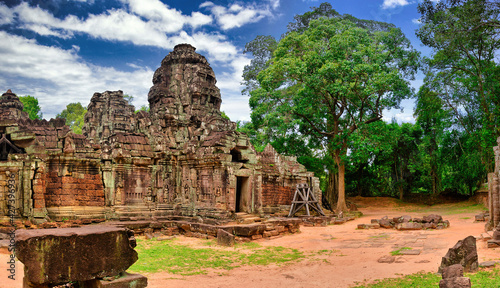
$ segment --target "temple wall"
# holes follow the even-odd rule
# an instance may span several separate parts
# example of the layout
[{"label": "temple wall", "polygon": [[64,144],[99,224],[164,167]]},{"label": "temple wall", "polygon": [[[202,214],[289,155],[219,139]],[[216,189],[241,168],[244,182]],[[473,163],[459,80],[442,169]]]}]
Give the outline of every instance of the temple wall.
[{"label": "temple wall", "polygon": [[[47,174],[45,178],[42,173],[37,173],[35,178],[36,188],[35,199],[39,199],[39,193],[43,190],[42,186],[45,181],[46,187],[44,197],[45,207],[74,206],[105,206],[105,199],[104,190],[100,172],[100,163],[96,161],[91,162],[74,160],[69,160],[62,162],[51,160],[48,164]],[[42,208],[41,205],[35,208]]]},{"label": "temple wall", "polygon": [[[296,184],[307,182],[320,200],[319,180],[293,157],[281,156],[270,145],[261,153],[256,152],[246,135],[236,131],[236,124],[222,117],[220,109],[221,97],[213,71],[204,57],[195,52],[195,48],[187,44],[181,44],[165,57],[153,77],[153,84],[148,95],[151,110],[134,113],[134,107],[127,102],[122,91],[107,91],[93,95],[84,118],[83,135],[74,134],[64,123],[64,119],[47,120],[30,120],[22,110],[22,102],[9,90],[0,97],[0,164],[0,185],[8,173],[16,173],[18,182],[16,188],[17,208],[24,217],[35,218],[43,222],[48,217],[55,219],[94,217],[112,219],[128,217],[144,218],[177,215],[226,218],[237,212],[262,214],[272,208],[281,208],[291,204]],[[5,191],[0,191],[0,214],[6,215]]]}]

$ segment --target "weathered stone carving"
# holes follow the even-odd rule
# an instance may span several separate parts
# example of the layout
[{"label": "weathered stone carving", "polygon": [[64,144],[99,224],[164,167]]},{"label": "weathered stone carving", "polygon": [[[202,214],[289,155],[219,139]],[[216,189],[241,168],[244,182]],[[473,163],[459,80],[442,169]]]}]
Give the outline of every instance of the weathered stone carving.
[{"label": "weathered stone carving", "polygon": [[136,243],[128,238],[133,238],[133,232],[123,228],[100,225],[96,225],[79,228],[16,230],[16,255],[25,266],[25,282],[29,283],[28,287],[45,287],[72,282],[82,282],[116,276],[122,273],[138,260],[138,256],[131,243]]},{"label": "weathered stone carving", "polygon": [[[10,90],[0,98],[0,133],[15,147],[0,162],[0,182],[8,174],[15,172],[17,208],[21,216],[33,219],[36,224],[49,217],[56,220],[80,218],[135,219],[179,215],[225,218],[236,212],[269,213],[289,209],[296,183],[307,183],[320,200],[319,181],[292,157],[280,156],[270,145],[261,153],[255,151],[247,136],[236,131],[236,124],[222,117],[220,111],[221,97],[213,71],[205,58],[195,52],[195,48],[188,44],[179,44],[165,57],[153,77],[153,84],[148,96],[151,111],[134,114],[134,108],[123,97],[123,91],[109,91],[94,94],[88,107],[82,136],[72,133],[63,119],[41,120],[30,120],[22,110],[22,103]],[[0,197],[0,207],[5,208],[4,198]]]},{"label": "weathered stone carving", "polygon": [[462,240],[459,240],[447,253],[442,259],[442,261],[438,271],[438,273],[443,273],[445,268],[455,264],[459,264],[463,267],[463,271],[468,273],[472,273],[477,272],[478,268],[478,259],[476,243],[476,239],[472,236],[468,236]]}]

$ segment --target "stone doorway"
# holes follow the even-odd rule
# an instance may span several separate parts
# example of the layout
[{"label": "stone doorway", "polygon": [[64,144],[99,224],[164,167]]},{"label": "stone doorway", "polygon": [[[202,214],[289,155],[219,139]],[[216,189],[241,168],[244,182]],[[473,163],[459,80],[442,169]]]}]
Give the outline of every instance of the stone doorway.
[{"label": "stone doorway", "polygon": [[236,178],[237,182],[236,195],[235,212],[242,212],[251,213],[251,195],[250,182],[249,177],[237,176]]}]

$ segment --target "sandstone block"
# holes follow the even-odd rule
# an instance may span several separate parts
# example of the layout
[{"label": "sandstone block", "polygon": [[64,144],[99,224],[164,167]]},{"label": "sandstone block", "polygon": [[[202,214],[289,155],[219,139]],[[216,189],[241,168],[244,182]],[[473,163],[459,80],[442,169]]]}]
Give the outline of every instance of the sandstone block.
[{"label": "sandstone block", "polygon": [[381,227],[389,229],[394,227],[390,220],[388,219],[386,219],[382,218],[381,220],[380,218],[379,224]]},{"label": "sandstone block", "polygon": [[442,222],[442,216],[435,214],[431,214],[423,217],[423,221],[429,223],[436,223]]},{"label": "sandstone block", "polygon": [[129,238],[133,238],[133,232],[123,228],[100,225],[77,228],[42,229],[32,230],[16,230],[17,257],[25,266],[25,276],[29,282],[37,285],[54,284],[61,284],[74,281],[84,281],[117,275],[123,272],[139,259],[137,253],[134,249]]},{"label": "sandstone block", "polygon": [[457,278],[452,278],[444,279],[440,280],[439,287],[440,288],[469,288],[471,287],[471,283],[470,278],[466,277],[455,277]]},{"label": "sandstone block", "polygon": [[463,276],[463,272],[464,270],[462,265],[458,264],[456,264],[443,268],[442,277],[444,279],[459,277],[461,277]]},{"label": "sandstone block", "polygon": [[438,271],[438,273],[442,273],[444,268],[455,264],[459,264],[464,267],[464,271],[469,273],[478,271],[478,259],[476,243],[476,239],[472,236],[469,236],[464,239],[457,242],[454,247],[450,248],[446,255],[442,259],[442,261]]},{"label": "sandstone block", "polygon": [[396,259],[396,257],[388,255],[385,255],[381,257],[376,261],[379,263],[386,263],[391,264],[389,263],[394,263]]},{"label": "sandstone block", "polygon": [[235,236],[221,229],[218,229],[217,232],[217,244],[220,245],[229,247],[233,247],[235,242]]},{"label": "sandstone block", "polygon": [[413,222],[404,222],[396,225],[396,229],[399,230],[421,230],[423,227],[421,223]]}]

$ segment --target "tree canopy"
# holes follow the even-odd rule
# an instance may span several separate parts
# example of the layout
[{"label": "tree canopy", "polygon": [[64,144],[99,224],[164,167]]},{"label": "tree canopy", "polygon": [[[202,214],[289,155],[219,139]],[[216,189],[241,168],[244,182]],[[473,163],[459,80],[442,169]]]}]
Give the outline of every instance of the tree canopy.
[{"label": "tree canopy", "polygon": [[43,118],[43,114],[41,113],[41,109],[38,102],[38,99],[32,96],[28,95],[24,96],[20,96],[19,99],[23,104],[24,108],[22,110],[28,113],[30,119],[34,120],[35,119],[41,119]]},{"label": "tree canopy", "polygon": [[59,114],[57,114],[57,118],[66,118],[66,124],[69,125],[73,132],[77,134],[82,134],[82,130],[84,123],[84,117],[87,110],[81,103],[77,102],[78,103],[72,103],[68,104],[64,110]]},{"label": "tree canopy", "polygon": [[289,33],[279,42],[268,67],[258,74],[259,88],[252,91],[250,101],[253,108],[266,107],[252,112],[252,119],[289,122],[302,133],[320,142],[324,150],[334,159],[339,172],[338,181],[338,196],[337,210],[346,210],[344,191],[345,158],[347,153],[349,138],[358,128],[381,119],[383,109],[398,106],[401,99],[409,97],[412,93],[408,81],[417,70],[419,56],[399,29],[391,28],[387,31],[372,31],[359,27],[351,21],[338,18],[320,18],[309,23],[309,27],[302,33],[294,31]]},{"label": "tree canopy", "polygon": [[500,5],[497,1],[479,0],[451,0],[436,2],[426,0],[417,7],[421,15],[422,24],[416,34],[426,46],[433,48],[433,53],[430,57],[425,59],[426,67],[426,77],[423,85],[441,99],[444,108],[453,116],[454,124],[465,130],[476,144],[482,162],[491,172],[492,166],[492,148],[495,144],[495,140],[500,134],[500,100],[498,96],[500,79],[500,67],[497,63],[498,52],[500,48],[499,34],[500,30]]}]

